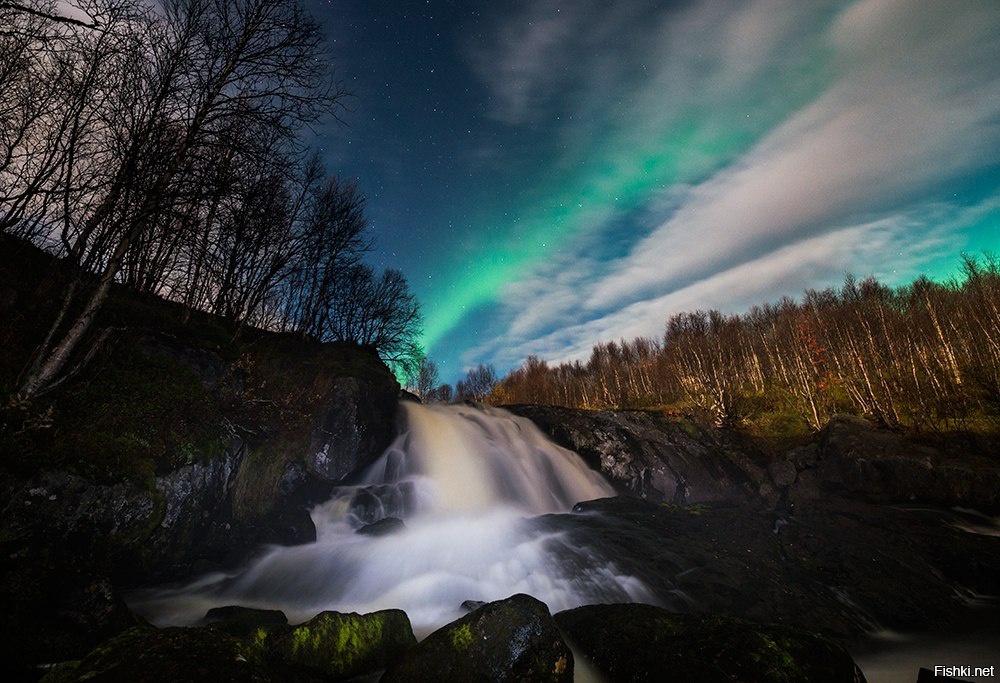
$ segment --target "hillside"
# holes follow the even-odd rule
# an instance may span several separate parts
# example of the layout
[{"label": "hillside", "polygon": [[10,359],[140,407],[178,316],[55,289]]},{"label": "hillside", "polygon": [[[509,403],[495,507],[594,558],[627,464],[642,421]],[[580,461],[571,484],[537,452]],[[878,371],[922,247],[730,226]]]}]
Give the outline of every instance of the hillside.
[{"label": "hillside", "polygon": [[67,273],[63,264],[31,246],[6,240],[0,246],[0,313],[7,323],[0,329],[0,393],[4,401],[0,426],[0,547],[6,559],[0,578],[0,602],[9,606],[0,623],[6,669],[22,662],[50,661],[77,656],[133,620],[116,594],[137,581],[177,579],[235,562],[264,542],[307,542],[316,536],[306,508],[327,497],[333,484],[380,454],[396,431],[397,381],[373,350],[344,343],[323,344],[288,335],[237,327],[196,311],[184,325],[182,306],[116,287],[62,384],[29,402],[15,396],[18,380],[53,316]]}]

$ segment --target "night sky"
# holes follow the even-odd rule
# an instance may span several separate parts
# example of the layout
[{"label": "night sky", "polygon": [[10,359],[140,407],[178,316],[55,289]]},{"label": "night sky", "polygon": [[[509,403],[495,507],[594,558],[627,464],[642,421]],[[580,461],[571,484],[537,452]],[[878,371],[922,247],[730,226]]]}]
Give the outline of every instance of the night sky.
[{"label": "night sky", "polygon": [[317,131],[330,170],[359,180],[378,242],[372,263],[403,270],[421,302],[425,318],[424,345],[448,382],[479,362],[492,362],[501,373],[533,354],[550,361],[586,359],[594,342],[660,334],[669,314],[708,307],[738,313],[755,304],[842,282],[847,271],[897,285],[923,273],[942,279],[956,271],[961,252],[1000,251],[1000,3],[996,0],[856,0],[692,0],[684,2],[555,0],[485,2],[434,0],[308,0],[307,5],[326,25],[339,79],[353,93],[342,121]]}]

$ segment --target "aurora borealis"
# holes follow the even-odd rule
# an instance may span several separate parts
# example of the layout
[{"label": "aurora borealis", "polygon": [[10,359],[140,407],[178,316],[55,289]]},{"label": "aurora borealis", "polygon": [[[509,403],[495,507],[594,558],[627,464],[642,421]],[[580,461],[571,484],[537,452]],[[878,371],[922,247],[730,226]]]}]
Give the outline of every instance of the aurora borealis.
[{"label": "aurora borealis", "polygon": [[711,307],[737,313],[756,303],[840,283],[848,271],[900,284],[921,273],[947,278],[963,253],[1000,248],[1000,7],[995,0],[916,2],[909,0],[693,0],[681,2],[569,0],[487,2],[334,0],[309,4],[327,26],[339,75],[354,96],[343,122],[318,131],[327,163],[340,174],[359,179],[377,238],[376,264],[403,270],[421,301],[425,318],[424,345],[448,382],[478,362],[492,362],[502,372],[532,354],[551,361],[586,357],[595,342],[639,335],[660,336],[665,318],[674,312]]}]

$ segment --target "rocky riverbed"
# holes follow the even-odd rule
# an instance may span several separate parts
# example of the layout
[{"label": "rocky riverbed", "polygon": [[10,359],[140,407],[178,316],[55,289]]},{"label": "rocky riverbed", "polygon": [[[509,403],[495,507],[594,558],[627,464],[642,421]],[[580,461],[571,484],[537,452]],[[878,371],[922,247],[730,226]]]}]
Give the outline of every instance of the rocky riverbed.
[{"label": "rocky riverbed", "polygon": [[[317,539],[309,510],[374,462],[394,432],[390,382],[337,381],[315,412],[310,437],[299,456],[270,463],[268,441],[232,441],[224,453],[157,474],[152,482],[102,483],[56,469],[2,480],[3,666],[9,677],[38,678],[39,666],[72,659],[49,680],[134,680],[140,667],[190,677],[188,662],[205,676],[233,680],[345,680],[356,676],[408,680],[438,664],[444,681],[471,662],[486,667],[485,680],[532,677],[543,670],[562,681],[574,670],[566,642],[612,680],[645,680],[652,672],[701,670],[726,661],[717,675],[764,681],[797,680],[808,665],[839,672],[833,680],[861,680],[841,647],[855,648],[871,632],[922,630],[939,635],[966,619],[975,596],[1000,594],[1000,539],[996,534],[1000,472],[996,465],[910,442],[853,417],[839,416],[816,437],[784,452],[765,454],[723,432],[647,412],[589,412],[537,406],[512,407],[606,476],[621,496],[579,502],[573,511],[533,517],[527,528],[564,577],[587,576],[596,556],[618,576],[632,578],[652,607],[579,608],[551,616],[546,605],[527,597],[514,600],[516,615],[496,627],[484,615],[507,612],[488,603],[415,646],[408,616],[363,616],[327,615],[321,625],[289,627],[284,618],[237,610],[204,618],[218,623],[187,630],[149,628],[121,602],[122,589],[168,580],[187,580],[212,569],[238,568],[260,543],[303,544]],[[328,655],[325,664],[299,657],[320,630],[342,645],[377,631],[375,654],[348,654],[315,642]],[[375,516],[379,539],[407,532],[408,524]],[[623,663],[624,653],[655,641],[657,656]],[[693,638],[707,644],[693,664],[679,660]],[[459,657],[463,644],[501,648],[500,652]],[[540,650],[523,661],[510,648],[529,641]],[[365,665],[332,672],[326,668],[356,659]],[[225,675],[213,668],[219,662],[238,665]],[[248,515],[250,492],[261,505]]]}]

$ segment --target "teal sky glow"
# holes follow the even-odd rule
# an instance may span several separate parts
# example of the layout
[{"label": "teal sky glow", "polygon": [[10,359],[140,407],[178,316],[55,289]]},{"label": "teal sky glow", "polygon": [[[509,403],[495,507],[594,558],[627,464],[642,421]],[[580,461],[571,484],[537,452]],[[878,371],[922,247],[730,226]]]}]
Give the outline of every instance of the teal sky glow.
[{"label": "teal sky glow", "polygon": [[915,3],[907,0],[695,0],[679,1],[526,0],[505,5],[441,0],[403,5],[349,1],[315,4],[330,27],[338,63],[358,101],[345,126],[324,132],[326,153],[341,173],[359,177],[379,239],[378,265],[403,269],[422,302],[425,318],[424,344],[450,382],[477,362],[492,362],[503,372],[531,354],[553,361],[587,357],[594,342],[660,333],[670,313],[710,306],[737,313],[756,303],[839,283],[848,271],[900,284],[922,272],[945,278],[955,270],[961,253],[1000,249],[1000,5],[990,0]]}]

